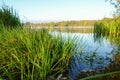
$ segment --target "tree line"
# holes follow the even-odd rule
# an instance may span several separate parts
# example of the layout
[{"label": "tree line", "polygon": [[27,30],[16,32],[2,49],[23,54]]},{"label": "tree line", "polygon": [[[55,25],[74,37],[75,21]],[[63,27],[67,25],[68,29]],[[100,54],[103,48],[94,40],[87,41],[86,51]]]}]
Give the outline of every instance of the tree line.
[{"label": "tree line", "polygon": [[48,26],[51,27],[58,26],[62,27],[63,26],[94,26],[95,22],[99,21],[97,20],[81,20],[77,21],[73,20],[74,21],[64,21],[56,22],[42,23],[36,23],[38,24],[32,23],[28,23],[30,22],[24,23],[27,25],[38,26],[42,26],[40,27],[44,26]]}]

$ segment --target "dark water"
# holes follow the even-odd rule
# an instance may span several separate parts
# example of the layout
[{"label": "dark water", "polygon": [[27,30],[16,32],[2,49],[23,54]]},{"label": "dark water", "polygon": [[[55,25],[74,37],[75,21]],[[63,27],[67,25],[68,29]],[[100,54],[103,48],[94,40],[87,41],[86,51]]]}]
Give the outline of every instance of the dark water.
[{"label": "dark water", "polygon": [[93,31],[93,27],[88,27],[84,28],[80,27],[78,28],[61,28],[63,29],[58,28],[54,29],[55,30],[51,33],[55,35],[56,35],[56,36],[60,34],[63,38],[63,39],[72,38],[76,36],[78,39],[77,43],[76,43],[78,48],[77,49],[75,56],[71,59],[71,63],[69,67],[69,75],[72,80],[76,79],[77,77],[82,78],[82,77],[78,76],[83,72],[94,72],[96,74],[100,73],[100,71],[110,64],[113,59],[113,57],[116,53],[116,52],[120,51],[120,47],[119,47],[115,44],[110,41],[110,39],[104,37],[100,38],[99,39],[95,37]]}]

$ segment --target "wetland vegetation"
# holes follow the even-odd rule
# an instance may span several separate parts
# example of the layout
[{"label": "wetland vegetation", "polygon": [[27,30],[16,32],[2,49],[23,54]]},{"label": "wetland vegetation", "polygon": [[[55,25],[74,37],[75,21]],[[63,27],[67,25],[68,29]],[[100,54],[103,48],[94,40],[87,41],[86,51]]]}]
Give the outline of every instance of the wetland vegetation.
[{"label": "wetland vegetation", "polygon": [[[20,20],[19,17],[13,8],[5,7],[4,7],[0,9],[0,80],[5,80],[3,79],[10,80],[57,80],[55,79],[60,80],[64,79],[68,80],[72,79],[73,80],[105,80],[103,79],[110,80],[116,80],[120,79],[120,18],[119,16],[115,18],[105,18],[101,20],[96,20],[68,21],[64,21],[55,23],[53,22],[42,24],[44,23],[38,24],[29,24],[27,23],[23,25]],[[54,27],[52,31],[50,31],[48,27],[48,29],[33,29],[27,28],[31,26],[46,26]],[[78,26],[82,26],[86,28],[79,28]],[[88,30],[87,26],[92,26]],[[75,26],[71,28],[68,27],[71,26]],[[60,28],[54,28],[56,27],[56,26]],[[75,30],[76,25],[77,27],[77,28]],[[62,26],[62,30],[60,27]]]}]

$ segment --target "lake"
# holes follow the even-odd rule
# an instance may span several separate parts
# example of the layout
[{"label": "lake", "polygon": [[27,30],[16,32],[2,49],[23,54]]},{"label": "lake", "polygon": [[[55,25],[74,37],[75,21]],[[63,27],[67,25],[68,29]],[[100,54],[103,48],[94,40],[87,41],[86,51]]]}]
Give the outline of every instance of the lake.
[{"label": "lake", "polygon": [[77,38],[78,40],[76,44],[77,44],[77,50],[74,57],[71,60],[71,64],[70,64],[68,72],[69,72],[69,75],[72,80],[77,79],[77,77],[81,78],[83,77],[79,76],[83,74],[81,73],[92,72],[90,73],[94,72],[95,74],[99,74],[101,70],[102,70],[110,64],[111,64],[111,61],[114,61],[114,55],[118,52],[120,51],[120,47],[119,47],[114,43],[111,42],[110,39],[109,39],[105,37],[96,37],[94,34],[94,27],[89,27],[91,26],[86,27],[82,26],[83,27],[79,26],[81,27],[69,27],[71,28],[65,27],[57,27],[51,28],[50,27],[51,31],[50,33],[55,36],[60,35],[62,36],[64,40],[70,38],[78,37]]}]

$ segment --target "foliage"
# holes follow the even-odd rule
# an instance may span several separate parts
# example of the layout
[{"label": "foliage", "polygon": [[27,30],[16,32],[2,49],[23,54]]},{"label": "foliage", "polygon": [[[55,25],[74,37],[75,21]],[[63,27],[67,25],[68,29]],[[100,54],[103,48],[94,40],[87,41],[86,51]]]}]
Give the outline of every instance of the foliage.
[{"label": "foliage", "polygon": [[[112,42],[110,43],[113,43],[118,46],[118,50],[120,48],[120,17],[116,17],[118,18],[108,19],[104,19],[100,21],[101,22],[95,24],[94,29],[94,36],[97,37],[102,37],[100,36],[104,37],[108,37],[106,38],[108,39]],[[113,60],[111,60],[111,63],[104,69],[100,75],[93,76],[94,80],[95,80],[95,76],[96,78],[96,80],[104,80],[102,79],[109,80],[116,80],[120,79],[119,77],[120,75],[120,52],[118,51],[118,53],[117,51],[113,57]],[[90,78],[89,76],[89,79],[93,80]]]},{"label": "foliage", "polygon": [[39,26],[52,26],[50,27],[58,26],[62,27],[63,26],[93,26],[94,24],[97,20],[81,20],[79,21],[66,21],[54,22],[44,23],[32,24],[30,25]]},{"label": "foliage", "polygon": [[71,58],[75,51],[75,46],[73,40],[69,39],[67,41],[63,41],[61,37],[60,36],[54,37],[53,36],[49,34],[48,30],[43,29],[39,31],[27,29],[22,28],[22,29],[17,28],[17,29],[10,30],[3,27],[0,27],[0,66],[0,78],[12,80],[46,80],[49,76],[53,76],[55,77],[59,74],[66,71],[67,67],[68,67],[70,58]]},{"label": "foliage", "polygon": [[111,4],[114,5],[115,9],[116,7],[116,11],[114,15],[116,16],[114,17],[119,17],[120,15],[120,0],[107,0],[105,1],[110,1]]},{"label": "foliage", "polygon": [[14,28],[22,25],[21,24],[19,17],[16,12],[11,6],[11,8],[7,6],[2,6],[4,7],[0,8],[0,24],[3,24],[5,27],[10,28]]},{"label": "foliage", "polygon": [[55,26],[54,22],[50,22],[49,25],[51,27]]},{"label": "foliage", "polygon": [[112,43],[114,43],[118,45],[119,46],[120,46],[120,42],[119,44],[120,38],[119,40],[120,34],[120,17],[116,17],[118,18],[114,18],[110,20],[110,19],[108,20],[104,20],[104,19],[94,25],[94,35],[96,38],[98,37],[105,36],[103,37],[108,37]]}]

